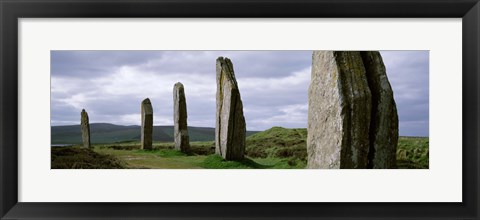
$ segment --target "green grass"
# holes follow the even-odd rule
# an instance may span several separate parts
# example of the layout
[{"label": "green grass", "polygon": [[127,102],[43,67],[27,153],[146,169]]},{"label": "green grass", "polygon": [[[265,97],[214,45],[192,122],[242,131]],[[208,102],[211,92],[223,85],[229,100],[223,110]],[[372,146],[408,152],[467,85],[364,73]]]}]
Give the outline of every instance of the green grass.
[{"label": "green grass", "polygon": [[398,168],[411,169],[429,169],[429,138],[425,137],[400,137],[399,140],[397,150],[397,164]]},{"label": "green grass", "polygon": [[156,169],[188,169],[203,168],[198,165],[204,160],[206,156],[189,156],[182,153],[178,151],[171,149],[165,149],[143,150],[136,149],[134,150],[116,150],[111,148],[103,147],[103,148],[95,146],[93,151],[103,154],[107,154],[112,155],[126,163],[126,168],[137,169],[151,168]]},{"label": "green grass", "polygon": [[306,166],[306,161],[294,159],[292,158],[273,158],[269,157],[271,158],[254,158],[253,160],[258,163],[269,166],[269,168],[274,169],[304,169]]},{"label": "green grass", "polygon": [[104,146],[95,146],[94,151],[100,154],[104,154],[111,155],[125,162],[125,168],[140,169],[146,168],[167,169],[189,169],[193,168],[220,169],[281,169],[304,168],[306,164],[300,161],[293,161],[288,159],[274,158],[246,158],[240,161],[227,161],[218,155],[212,154],[209,155],[187,154],[171,149],[156,148],[152,150],[142,150],[138,149],[132,150],[123,150],[111,148]]},{"label": "green grass", "polygon": [[[201,168],[212,169],[302,169],[306,167],[307,161],[306,143],[307,133],[306,129],[289,129],[278,127],[274,127],[270,129],[247,137],[246,144],[246,158],[241,161],[227,161],[215,154],[215,145],[213,141],[205,141],[191,142],[190,152],[184,153],[174,150],[174,146],[173,142],[153,142],[153,150],[141,150],[139,141],[123,141],[111,144],[95,144],[92,152],[100,155],[105,155],[118,160],[122,168],[144,169],[142,168],[189,169]],[[424,169],[429,167],[429,138],[405,137],[400,137],[397,152],[397,162],[398,168],[407,169]],[[61,159],[62,155],[55,155],[59,152],[52,150],[52,161],[54,156],[64,161],[77,160],[71,156]],[[97,160],[92,160],[92,163],[101,163]],[[82,152],[87,154],[91,154],[91,152]]]}]

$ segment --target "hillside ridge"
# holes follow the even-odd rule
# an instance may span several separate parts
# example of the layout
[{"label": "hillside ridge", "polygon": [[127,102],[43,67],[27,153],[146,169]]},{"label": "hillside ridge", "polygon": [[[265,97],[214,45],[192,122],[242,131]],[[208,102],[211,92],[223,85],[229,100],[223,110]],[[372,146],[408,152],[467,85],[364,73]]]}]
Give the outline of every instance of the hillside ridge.
[{"label": "hillside ridge", "polygon": [[[121,142],[136,141],[140,139],[140,125],[119,125],[108,123],[90,123],[91,137],[92,143],[114,143]],[[79,144],[82,142],[80,124],[76,125],[65,125],[51,126],[51,144]],[[213,141],[215,137],[215,128],[209,127],[188,126],[189,131],[190,141]],[[173,126],[165,125],[159,125],[153,127],[153,141],[173,142]],[[247,131],[247,136],[253,134],[258,133],[258,131]]]}]

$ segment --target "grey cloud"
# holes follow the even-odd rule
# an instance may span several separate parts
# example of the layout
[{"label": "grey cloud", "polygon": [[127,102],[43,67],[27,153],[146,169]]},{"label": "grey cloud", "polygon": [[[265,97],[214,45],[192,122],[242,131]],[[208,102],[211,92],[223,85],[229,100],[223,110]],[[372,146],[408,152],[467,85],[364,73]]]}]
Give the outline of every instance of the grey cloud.
[{"label": "grey cloud", "polygon": [[429,51],[381,51],[387,69],[387,73],[393,89],[399,115],[399,129],[401,135],[418,136],[428,136],[429,132]]},{"label": "grey cloud", "polygon": [[[247,130],[263,130],[275,126],[292,127],[307,127],[307,93],[310,80],[311,51],[51,51],[52,71],[52,125],[71,124],[78,121],[81,109],[86,107],[92,122],[103,122],[128,125],[140,123],[139,114],[141,101],[147,97],[151,98],[154,111],[154,124],[163,125],[171,124],[173,115],[172,96],[173,83],[180,81],[185,85],[189,125],[214,127],[215,119],[215,61],[218,56],[228,57],[232,59],[242,98],[244,104]],[[416,51],[382,51],[388,75],[394,91],[399,113],[401,135],[428,136],[428,52]]]},{"label": "grey cloud", "polygon": [[163,53],[162,57],[154,61],[148,62],[141,66],[142,70],[149,71],[153,71],[159,73],[177,73],[194,72],[204,74],[215,74],[215,59],[220,56],[227,57],[234,61],[234,67],[236,75],[246,77],[258,76],[265,77],[269,76],[272,77],[285,76],[291,74],[291,72],[296,71],[311,65],[311,60],[304,57],[311,57],[311,51],[169,51]]},{"label": "grey cloud", "polygon": [[131,65],[137,65],[148,62],[149,60],[161,57],[162,53],[158,51],[65,51],[55,50],[51,52],[51,72],[52,76],[71,77],[94,77],[112,73],[112,71],[122,66]]}]

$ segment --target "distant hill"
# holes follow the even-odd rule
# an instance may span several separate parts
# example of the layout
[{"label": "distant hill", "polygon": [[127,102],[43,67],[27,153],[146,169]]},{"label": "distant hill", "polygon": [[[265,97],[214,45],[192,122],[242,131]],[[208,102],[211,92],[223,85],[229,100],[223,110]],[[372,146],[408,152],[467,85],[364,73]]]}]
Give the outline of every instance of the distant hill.
[{"label": "distant hill", "polygon": [[[135,140],[136,141],[140,140],[140,126],[134,125],[130,126],[126,126],[103,123],[90,123],[91,139],[91,143],[111,143],[129,141]],[[51,140],[52,144],[79,144],[82,142],[80,125],[69,125],[65,126],[51,126]],[[215,128],[203,127],[188,127],[189,131],[190,141],[213,141],[215,137]],[[158,141],[173,142],[173,126],[154,126],[153,133],[153,140]],[[257,133],[257,131],[247,131],[247,136]]]}]

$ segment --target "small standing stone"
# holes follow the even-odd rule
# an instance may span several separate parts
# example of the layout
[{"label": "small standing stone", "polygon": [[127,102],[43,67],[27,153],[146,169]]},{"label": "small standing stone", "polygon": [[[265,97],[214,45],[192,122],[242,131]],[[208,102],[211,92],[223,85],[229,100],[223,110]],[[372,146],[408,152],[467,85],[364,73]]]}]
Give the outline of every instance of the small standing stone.
[{"label": "small standing stone", "polygon": [[90,137],[90,133],[89,120],[88,113],[84,110],[86,109],[82,109],[81,116],[81,127],[83,144],[83,148],[90,148],[91,146]]},{"label": "small standing stone", "polygon": [[174,86],[173,92],[174,106],[174,135],[175,149],[184,152],[188,152],[189,148],[189,137],[187,125],[187,109],[184,88],[183,83],[177,82]]},{"label": "small standing stone", "polygon": [[227,160],[240,160],[244,158],[246,137],[246,125],[243,113],[243,106],[233,68],[231,60],[227,58],[219,57],[216,61],[216,79],[217,83],[216,106],[216,118],[215,141],[216,153],[220,155]]},{"label": "small standing stone", "polygon": [[153,123],[153,109],[150,101],[149,98],[147,98],[141,102],[141,149],[152,149],[152,145]]}]

